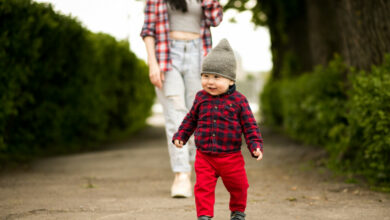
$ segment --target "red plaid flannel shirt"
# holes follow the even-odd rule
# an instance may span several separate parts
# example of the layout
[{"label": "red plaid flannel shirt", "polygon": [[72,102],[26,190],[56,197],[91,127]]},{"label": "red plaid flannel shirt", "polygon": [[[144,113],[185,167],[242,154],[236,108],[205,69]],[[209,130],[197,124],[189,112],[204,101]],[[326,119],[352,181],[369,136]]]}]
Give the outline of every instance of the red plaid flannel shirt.
[{"label": "red plaid flannel shirt", "polygon": [[[155,47],[156,53],[156,57],[160,67],[160,70],[165,72],[171,70],[171,60],[169,50],[169,24],[167,7],[167,3],[163,0],[146,0],[145,15],[144,24],[140,35],[143,38],[147,36],[154,36],[156,45]],[[201,36],[203,44],[203,54],[205,57],[212,47],[212,41],[211,37],[210,26],[216,27],[222,21],[223,15],[222,8],[218,1],[219,0],[202,0],[201,5],[203,9],[203,18],[201,24]]]},{"label": "red plaid flannel shirt", "polygon": [[258,147],[263,152],[263,142],[261,134],[251,110],[248,102],[244,95],[235,90],[235,86],[232,86],[227,93],[219,96],[213,96],[202,90],[198,92],[191,109],[184,119],[177,133],[174,134],[172,142],[176,139],[180,140],[186,143],[190,136],[194,133],[196,147],[203,152],[212,154],[229,153],[241,151],[241,145],[242,141],[241,137],[243,132],[247,146],[253,157],[253,153]]}]

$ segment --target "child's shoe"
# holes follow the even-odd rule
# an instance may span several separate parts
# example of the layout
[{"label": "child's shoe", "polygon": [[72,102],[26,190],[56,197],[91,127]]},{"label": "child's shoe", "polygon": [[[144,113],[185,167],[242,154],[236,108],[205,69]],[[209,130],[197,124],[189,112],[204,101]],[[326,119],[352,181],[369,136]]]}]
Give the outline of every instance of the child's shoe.
[{"label": "child's shoe", "polygon": [[176,174],[174,182],[171,188],[171,196],[174,198],[184,198],[191,197],[192,195],[192,189],[190,177],[190,172],[186,173],[187,172],[182,172]]},{"label": "child's shoe", "polygon": [[200,220],[210,220],[212,219],[208,216],[201,216],[197,219]]},{"label": "child's shoe", "polygon": [[231,220],[245,220],[245,218],[246,214],[242,212],[238,211],[235,211],[231,213]]}]

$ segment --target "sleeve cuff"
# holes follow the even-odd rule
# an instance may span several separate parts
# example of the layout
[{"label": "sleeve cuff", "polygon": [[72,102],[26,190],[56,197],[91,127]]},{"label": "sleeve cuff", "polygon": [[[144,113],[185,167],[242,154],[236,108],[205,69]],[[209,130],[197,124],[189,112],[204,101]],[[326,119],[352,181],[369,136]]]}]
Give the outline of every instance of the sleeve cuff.
[{"label": "sleeve cuff", "polygon": [[147,37],[145,36],[150,36],[154,37],[155,36],[154,32],[146,29],[145,29],[141,32],[140,36],[143,38]]},{"label": "sleeve cuff", "polygon": [[184,140],[185,139],[178,134],[180,133],[176,133],[176,135],[175,133],[172,139],[172,143],[174,144],[174,141],[177,140],[183,141],[183,144],[187,144],[185,143],[188,141]]},{"label": "sleeve cuff", "polygon": [[258,158],[252,153],[258,149],[256,148],[260,148],[260,150],[263,154],[263,147],[261,143],[256,143],[251,146],[249,148],[251,155],[253,158]]}]

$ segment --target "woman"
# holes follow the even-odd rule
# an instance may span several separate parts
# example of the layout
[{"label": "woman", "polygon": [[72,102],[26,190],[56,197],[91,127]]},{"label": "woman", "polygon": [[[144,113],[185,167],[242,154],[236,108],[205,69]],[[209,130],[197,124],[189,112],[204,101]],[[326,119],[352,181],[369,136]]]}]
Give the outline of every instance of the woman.
[{"label": "woman", "polygon": [[146,0],[145,15],[144,25],[141,32],[141,36],[144,40],[148,56],[149,73],[150,81],[155,87],[156,93],[159,100],[163,107],[166,126],[165,126],[171,165],[172,169],[175,174],[175,178],[171,188],[171,196],[175,198],[178,197],[190,197],[192,194],[192,188],[190,180],[191,168],[190,161],[193,161],[195,157],[195,148],[193,140],[181,149],[177,149],[171,142],[173,134],[177,129],[191,106],[197,91],[201,90],[200,76],[200,72],[202,57],[206,55],[210,51],[212,46],[210,26],[217,26],[222,20],[223,15],[221,6],[217,0]]}]

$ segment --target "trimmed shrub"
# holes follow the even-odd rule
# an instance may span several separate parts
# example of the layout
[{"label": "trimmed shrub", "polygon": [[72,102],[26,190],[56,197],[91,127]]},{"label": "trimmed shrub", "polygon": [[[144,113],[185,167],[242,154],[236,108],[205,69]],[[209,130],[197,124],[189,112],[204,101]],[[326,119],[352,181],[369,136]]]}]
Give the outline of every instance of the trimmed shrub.
[{"label": "trimmed shrub", "polygon": [[155,95],[153,87],[149,82],[147,65],[143,62],[139,61],[133,53],[129,53],[129,45],[127,41],[118,42],[111,36],[104,34],[90,34],[91,42],[93,42],[94,53],[96,57],[92,66],[93,74],[96,75],[95,79],[99,85],[99,90],[102,93],[100,97],[103,102],[107,103],[107,115],[108,128],[107,133],[132,133],[145,125],[145,116],[149,115],[151,106],[153,102]]},{"label": "trimmed shrub", "polygon": [[111,36],[103,34],[94,34],[82,27],[80,23],[73,18],[55,13],[50,5],[34,3],[30,0],[11,1],[7,0],[0,0],[0,138],[0,162],[26,159],[34,156],[56,152],[68,152],[85,149],[92,146],[91,143],[131,134],[145,125],[145,119],[149,115],[154,96],[154,90],[148,79],[147,68],[146,64],[135,56],[129,49],[129,45],[127,41],[118,42]]}]

